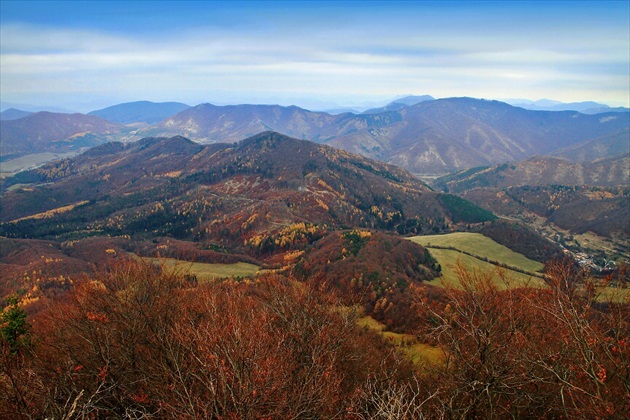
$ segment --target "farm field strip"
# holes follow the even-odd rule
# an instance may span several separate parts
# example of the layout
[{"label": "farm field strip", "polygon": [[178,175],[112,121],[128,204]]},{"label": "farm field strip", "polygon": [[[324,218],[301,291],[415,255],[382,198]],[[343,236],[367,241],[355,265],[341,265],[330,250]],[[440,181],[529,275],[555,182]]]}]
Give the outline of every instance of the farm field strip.
[{"label": "farm field strip", "polygon": [[457,250],[482,258],[499,262],[529,272],[535,272],[543,270],[543,264],[527,258],[521,254],[515,252],[504,246],[499,244],[493,240],[478,233],[458,232],[442,235],[438,235],[416,236],[409,239],[429,249],[433,246],[442,247],[451,247]]},{"label": "farm field strip", "polygon": [[457,267],[459,264],[466,270],[470,272],[487,273],[492,273],[492,278],[493,282],[498,288],[503,289],[528,286],[529,287],[541,287],[545,284],[543,280],[539,278],[505,268],[498,267],[488,262],[482,261],[477,258],[467,255],[455,250],[451,250],[431,248],[430,253],[438,262],[442,268],[442,276],[425,283],[438,286],[449,285],[456,285],[460,282]]}]

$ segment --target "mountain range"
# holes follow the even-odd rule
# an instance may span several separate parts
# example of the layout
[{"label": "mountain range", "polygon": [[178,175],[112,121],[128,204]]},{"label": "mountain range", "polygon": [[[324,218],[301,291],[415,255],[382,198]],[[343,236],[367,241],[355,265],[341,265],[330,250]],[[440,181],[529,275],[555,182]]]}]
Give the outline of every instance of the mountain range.
[{"label": "mountain range", "polygon": [[439,232],[461,223],[472,223],[494,219],[492,214],[452,195],[435,192],[409,173],[396,167],[311,142],[294,139],[272,132],[266,132],[245,140],[236,145],[223,143],[200,145],[182,137],[144,139],[130,144],[112,143],[93,148],[78,157],[64,160],[16,175],[4,181],[0,231],[1,236],[37,239],[67,239],[97,235],[146,237],[171,236],[177,239],[192,240],[206,246],[211,243],[235,249],[258,250],[261,238],[277,235],[299,222],[336,228],[351,226],[388,229],[406,233]]},{"label": "mountain range", "polygon": [[27,115],[22,118],[2,121],[0,125],[0,140],[2,145],[1,156],[22,155],[47,151],[58,151],[76,150],[97,145],[118,138],[124,131],[124,127],[118,124],[107,121],[95,116],[80,114],[66,114],[43,111]]},{"label": "mountain range", "polygon": [[311,140],[400,166],[415,173],[427,174],[432,173],[441,174],[464,168],[519,160],[623,132],[630,126],[630,113],[587,115],[574,112],[555,112],[529,111],[499,102],[462,98],[423,101],[397,110],[373,114],[344,114],[334,115],[313,112],[293,107],[241,105],[220,107],[208,104],[199,105],[169,118],[158,124],[138,131],[135,136],[170,136],[180,134],[199,142],[236,141],[264,130],[273,130],[298,138]]},{"label": "mountain range", "polygon": [[604,104],[591,101],[568,103],[564,103],[557,101],[549,100],[545,99],[536,101],[517,99],[507,100],[505,102],[515,106],[530,110],[547,111],[577,111],[586,114],[595,114],[611,112],[628,112],[630,109],[623,107],[610,107]]},{"label": "mountain range", "polygon": [[373,108],[363,111],[363,114],[374,114],[391,111],[396,111],[402,109],[406,107],[415,105],[421,102],[434,100],[436,99],[429,95],[425,95],[417,96],[412,95],[396,99],[383,107]]},{"label": "mountain range", "polygon": [[191,107],[185,104],[177,102],[170,102],[156,103],[148,101],[137,101],[112,106],[102,109],[89,112],[88,115],[94,115],[109,121],[122,124],[141,123],[153,124]]},{"label": "mountain range", "polygon": [[[169,137],[180,135],[202,144],[221,142],[235,142],[267,130],[275,131],[297,138],[310,140],[397,165],[417,174],[442,174],[473,167],[520,161],[533,156],[551,154],[579,161],[614,156],[625,153],[629,142],[630,112],[616,112],[588,115],[572,111],[530,111],[500,102],[465,98],[433,99],[427,96],[401,98],[381,109],[362,114],[345,113],[336,115],[310,111],[295,106],[263,105],[240,105],[220,106],[205,104],[187,108],[152,125],[146,122],[162,118],[170,107],[187,107],[183,104],[171,103],[157,104],[145,102],[130,103],[94,112],[121,121],[137,120],[134,127],[106,121],[94,115],[38,113],[20,119],[2,122],[2,155],[16,155],[98,144],[110,140],[134,141],[147,137]],[[128,111],[128,118],[120,117]],[[77,142],[77,134],[82,141]]]},{"label": "mountain range", "polygon": [[0,121],[8,120],[12,120],[16,119],[23,118],[31,114],[31,112],[19,110],[19,109],[12,108],[8,108],[0,113]]}]

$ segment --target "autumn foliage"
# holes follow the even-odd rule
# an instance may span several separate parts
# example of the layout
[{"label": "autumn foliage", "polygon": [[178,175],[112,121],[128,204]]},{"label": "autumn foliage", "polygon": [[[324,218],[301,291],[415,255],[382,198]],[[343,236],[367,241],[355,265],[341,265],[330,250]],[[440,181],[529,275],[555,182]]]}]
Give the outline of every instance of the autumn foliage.
[{"label": "autumn foliage", "polygon": [[523,289],[499,290],[487,275],[467,272],[460,268],[460,284],[456,287],[446,287],[444,303],[438,303],[419,294],[418,307],[425,321],[420,334],[444,350],[446,363],[434,372],[440,383],[433,409],[442,416],[450,418],[624,418],[630,410],[630,309],[629,303],[598,303],[595,288],[584,273],[576,272],[573,266],[556,262],[549,265],[549,287],[541,289]]},{"label": "autumn foliage", "polygon": [[365,405],[367,389],[371,393],[410,374],[409,363],[402,360],[373,333],[357,327],[353,313],[334,311],[335,303],[308,286],[269,275],[254,283],[227,282],[204,285],[191,284],[181,277],[161,273],[151,265],[135,262],[124,262],[77,286],[63,301],[52,304],[32,320],[33,345],[30,350],[11,356],[11,347],[3,341],[3,367],[0,378],[0,417],[82,418],[86,417],[253,418],[329,418],[349,415]]},{"label": "autumn foliage", "polygon": [[[400,351],[369,329],[357,327],[357,313],[338,299],[349,283],[331,283],[309,276],[301,280],[271,273],[254,280],[198,284],[145,263],[123,260],[79,283],[62,299],[53,300],[38,313],[26,319],[15,298],[3,310],[3,338],[0,350],[0,418],[340,418],[357,419],[380,418],[550,418],[624,418],[630,409],[630,306],[621,300],[604,302],[586,275],[560,263],[548,264],[548,287],[523,289],[499,289],[487,273],[460,271],[460,283],[437,290],[412,281],[404,288],[408,300],[397,300],[397,311],[409,314],[403,329],[414,328],[418,339],[442,350],[443,358],[429,365],[415,366]],[[345,248],[347,263],[363,252],[373,256],[373,234],[352,231],[322,249]],[[394,327],[400,317],[389,317]],[[391,249],[404,246],[391,243]]]}]

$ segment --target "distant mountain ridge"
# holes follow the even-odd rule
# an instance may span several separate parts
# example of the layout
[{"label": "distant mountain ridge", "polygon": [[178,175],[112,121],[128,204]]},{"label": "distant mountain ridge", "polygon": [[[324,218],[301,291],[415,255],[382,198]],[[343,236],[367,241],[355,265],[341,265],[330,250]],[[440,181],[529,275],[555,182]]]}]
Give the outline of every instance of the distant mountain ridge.
[{"label": "distant mountain ridge", "polygon": [[607,105],[591,101],[568,103],[564,103],[557,101],[543,99],[537,101],[521,100],[515,99],[517,100],[506,100],[505,102],[515,106],[530,110],[545,111],[575,111],[587,114],[597,114],[611,112],[629,112],[630,108],[620,107],[610,107]]},{"label": "distant mountain ridge", "polygon": [[19,119],[3,121],[0,127],[1,155],[15,155],[48,151],[54,151],[77,150],[83,147],[91,147],[118,138],[123,128],[121,125],[104,120],[96,116],[90,116],[82,114],[66,114],[41,111]]},{"label": "distant mountain ridge", "polygon": [[630,153],[630,127],[626,127],[617,132],[598,138],[556,150],[550,155],[566,159],[575,162],[586,162],[606,158],[610,158]]},{"label": "distant mountain ridge", "polygon": [[348,113],[336,115],[320,112],[309,111],[295,106],[286,107],[278,105],[238,105],[218,106],[206,103],[190,108],[155,125],[138,131],[135,136],[169,137],[175,135],[182,135],[200,143],[233,142],[269,130],[279,132],[292,137],[310,140],[322,143],[341,134],[353,132],[366,128],[383,126],[391,124],[400,118],[397,114],[389,113],[373,115],[357,115]]},{"label": "distant mountain ridge", "polygon": [[604,187],[630,185],[630,154],[588,162],[573,163],[564,159],[547,156],[538,156],[527,159],[521,162],[469,169],[437,179],[433,184],[436,188],[454,193],[459,193],[475,188],[504,188],[520,186],[539,186],[554,185],[577,186],[587,185]]},{"label": "distant mountain ridge", "polygon": [[[587,115],[573,111],[554,112],[548,111],[530,111],[500,102],[468,98],[453,98],[432,100],[429,96],[398,98],[390,104],[392,109],[384,112],[361,114],[345,113],[334,115],[306,110],[295,106],[265,105],[237,105],[221,106],[203,104],[188,108],[153,125],[110,126],[104,134],[95,129],[67,129],[73,133],[65,136],[55,135],[54,141],[64,141],[70,136],[83,132],[84,145],[96,145],[108,140],[134,141],[146,137],[169,137],[181,135],[203,144],[222,142],[235,142],[268,130],[279,132],[295,138],[306,139],[400,166],[414,173],[440,175],[467,168],[492,165],[505,162],[516,162],[538,155],[556,154],[572,159],[583,159],[593,153],[598,159],[624,153],[624,143],[629,143],[630,112]],[[59,146],[40,140],[49,137],[51,129],[41,122],[21,126],[13,121],[3,122],[2,142],[20,153],[48,151]],[[159,104],[140,102],[112,107],[109,111],[125,114],[124,109],[147,109]],[[21,144],[33,138],[40,138],[27,146],[15,148],[13,144]],[[130,119],[139,119],[139,115],[126,115]],[[66,124],[73,124],[64,116]],[[49,122],[54,126],[62,122]]]},{"label": "distant mountain ridge", "polygon": [[406,107],[415,105],[421,102],[430,101],[436,100],[432,96],[428,95],[424,95],[418,96],[411,95],[394,100],[388,104],[383,107],[378,108],[374,108],[364,111],[363,114],[376,114],[385,112],[394,111],[400,110]]},{"label": "distant mountain ridge", "polygon": [[547,154],[559,149],[619,132],[630,126],[630,113],[587,115],[575,112],[555,112],[529,111],[496,101],[490,101],[467,98],[450,98],[422,101],[415,105],[376,114],[331,114],[308,111],[298,107],[286,107],[274,105],[243,105],[219,106],[204,104],[188,109],[160,123],[137,132],[134,137],[183,135],[201,143],[238,140],[265,130],[277,131],[293,137],[315,141],[397,165],[416,173],[429,173],[442,174],[464,168],[487,165],[508,161],[519,161],[535,155]]},{"label": "distant mountain ridge", "polygon": [[32,112],[24,111],[18,109],[12,108],[10,108],[0,112],[0,121],[14,120],[17,119],[25,117],[32,114]]},{"label": "distant mountain ridge", "polygon": [[157,123],[190,107],[189,105],[177,102],[168,102],[158,103],[147,101],[138,101],[134,102],[124,103],[93,111],[86,115],[95,115],[109,121],[124,124],[139,122],[150,124]]}]

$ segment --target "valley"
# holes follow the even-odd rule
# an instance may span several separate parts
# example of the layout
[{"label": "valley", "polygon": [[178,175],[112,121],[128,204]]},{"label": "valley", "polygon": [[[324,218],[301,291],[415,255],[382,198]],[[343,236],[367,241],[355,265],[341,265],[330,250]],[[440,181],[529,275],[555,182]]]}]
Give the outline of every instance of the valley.
[{"label": "valley", "polygon": [[[2,156],[10,154],[17,157],[28,152],[63,152],[113,141],[132,142],[147,137],[170,137],[180,135],[202,144],[239,141],[264,131],[274,131],[299,139],[309,140],[396,165],[422,176],[435,176],[473,167],[515,162],[536,156],[553,154],[573,162],[610,158],[630,151],[627,140],[630,123],[630,111],[587,114],[574,111],[534,111],[512,106],[502,102],[467,98],[432,99],[421,97],[410,97],[396,100],[384,107],[360,113],[331,114],[290,106],[248,104],[221,106],[205,103],[191,107],[180,103],[154,103],[146,101],[122,104],[91,112],[87,115],[40,112],[21,118],[3,121],[0,137],[3,143]],[[28,151],[20,146],[20,139],[30,138],[37,129],[42,133]]]},{"label": "valley", "polygon": [[[394,395],[410,407],[440,412],[470,375],[481,375],[480,381],[500,381],[519,397],[525,413],[567,409],[559,400],[534,405],[529,397],[558,398],[548,381],[565,365],[580,363],[577,349],[558,365],[547,365],[548,353],[558,346],[580,349],[582,337],[564,339],[574,322],[588,325],[589,348],[601,355],[608,372],[623,375],[622,356],[601,350],[610,343],[624,349],[630,282],[628,267],[628,158],[616,126],[605,135],[595,134],[601,114],[565,129],[569,116],[532,115],[490,101],[426,99],[414,104],[400,103],[362,115],[322,115],[294,107],[186,107],[178,114],[150,126],[151,114],[138,113],[145,121],[103,134],[72,135],[90,143],[52,142],[47,150],[3,161],[0,202],[0,295],[6,303],[2,314],[22,314],[30,329],[10,337],[1,355],[11,370],[0,371],[0,388],[8,395],[28,395],[31,400],[53,398],[42,388],[66,375],[92,395],[113,400],[109,407],[159,408],[176,417],[187,410],[206,410],[204,401],[225,398],[227,411],[236,409],[269,386],[275,387],[274,401],[292,401],[296,387],[308,396],[310,380],[322,391],[304,404],[326,417],[332,414],[325,402],[338,397],[337,405],[366,404],[360,413],[372,413],[371,402]],[[580,131],[590,151],[596,138],[605,138],[604,158],[586,163],[555,157],[527,157],[547,140],[540,130],[528,131],[527,124],[541,124],[541,119],[554,120],[545,128],[555,136]],[[429,149],[441,166],[433,166],[424,153],[412,158],[387,154],[403,146]],[[531,385],[519,384],[485,371],[506,363]],[[488,332],[493,357],[461,349],[475,349],[480,329]],[[623,390],[608,388],[607,403],[623,411]],[[9,375],[22,375],[26,368],[35,374],[38,384],[8,381]],[[200,366],[195,353],[235,363]],[[514,112],[531,120],[518,129],[505,126]],[[599,413],[601,406],[576,395],[576,405]],[[177,378],[177,365],[209,377]],[[448,161],[432,141],[458,148]],[[404,162],[406,168],[435,175],[423,178],[382,160]],[[12,354],[27,354],[25,349],[41,355],[18,364]],[[83,399],[70,385],[58,388],[67,398]],[[153,361],[136,371],[133,364],[139,353]],[[246,395],[229,394],[235,377]],[[298,135],[300,139],[266,129],[277,127]],[[42,401],[21,412],[47,410]],[[470,168],[477,163],[492,164],[507,158],[515,162]],[[413,141],[415,129],[433,135]],[[577,374],[567,380],[573,387],[584,379]],[[523,144],[510,140],[511,135],[529,137]],[[251,405],[268,414],[267,402]],[[112,388],[94,386],[101,376]],[[428,405],[413,406],[419,394]],[[458,118],[448,123],[439,119],[448,114]],[[205,386],[220,377],[218,389]],[[80,340],[90,334],[95,345]],[[30,167],[16,170],[20,160]],[[188,391],[196,400],[180,398]],[[611,324],[620,332],[611,338]],[[97,349],[111,347],[104,357]],[[111,115],[124,119],[115,107]],[[587,386],[603,386],[595,379]],[[486,152],[471,154],[471,147]],[[31,347],[31,334],[39,340]]]},{"label": "valley", "polygon": [[277,1],[143,1],[0,0],[0,419],[127,420],[181,419],[252,420],[628,420],[630,403],[630,1]]}]

